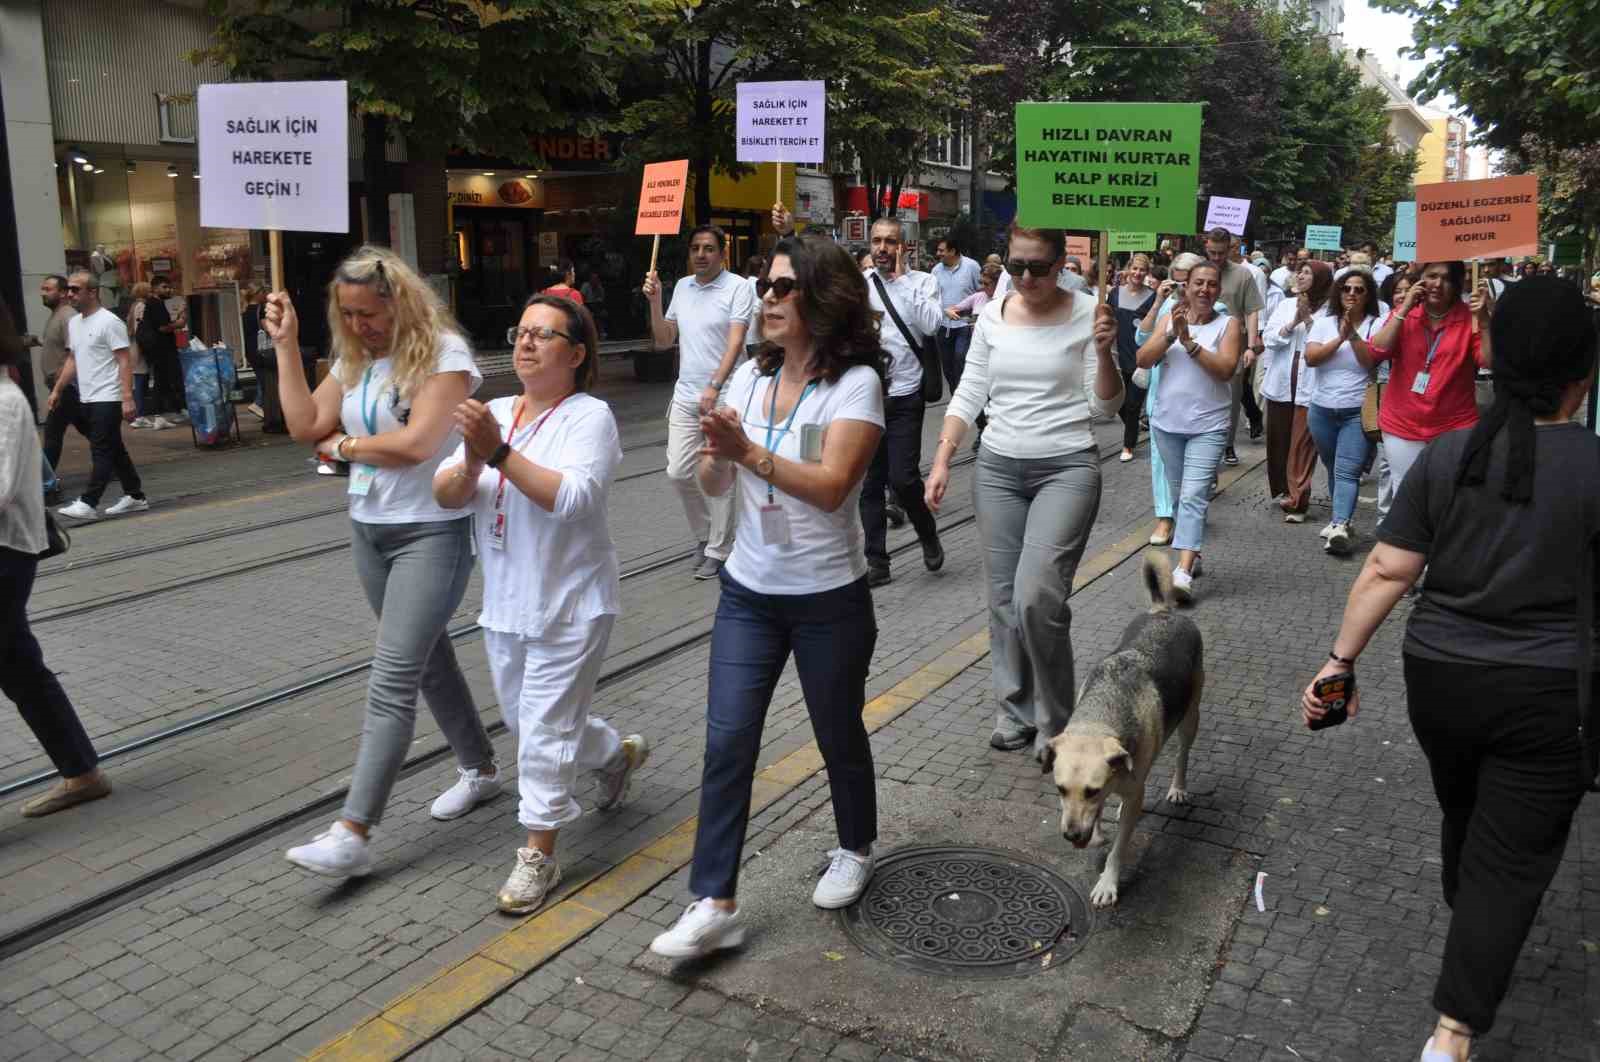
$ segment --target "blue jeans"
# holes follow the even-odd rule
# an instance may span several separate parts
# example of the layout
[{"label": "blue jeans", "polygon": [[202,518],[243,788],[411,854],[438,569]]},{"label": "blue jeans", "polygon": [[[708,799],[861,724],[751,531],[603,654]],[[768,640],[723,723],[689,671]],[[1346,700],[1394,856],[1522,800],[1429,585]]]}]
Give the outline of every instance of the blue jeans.
[{"label": "blue jeans", "polygon": [[1321,406],[1313,403],[1308,410],[1308,426],[1322,461],[1328,470],[1332,507],[1332,521],[1337,524],[1348,524],[1353,517],[1358,497],[1360,478],[1368,456],[1370,445],[1362,430],[1360,406],[1336,409]]},{"label": "blue jeans", "polygon": [[792,650],[816,740],[826,765],[840,846],[853,850],[866,849],[877,837],[875,774],[863,717],[867,673],[877,634],[872,600],[865,577],[841,588],[808,595],[766,595],[742,586],[724,571],[711,642],[706,746],[697,834],[689,886],[694,897],[734,898],[763,728],[774,690]]},{"label": "blue jeans", "polygon": [[132,390],[136,408],[136,416],[145,417],[147,381],[148,383],[149,373],[132,373]]},{"label": "blue jeans", "polygon": [[1206,515],[1209,507],[1210,489],[1227,443],[1228,431],[1224,429],[1195,434],[1169,433],[1152,426],[1152,432],[1166,472],[1169,495],[1178,499],[1176,507],[1176,524],[1172,549],[1199,551],[1203,545]]},{"label": "blue jeans", "polygon": [[[1159,519],[1175,519],[1175,503],[1159,448],[1153,443],[1155,429],[1151,428],[1152,445],[1149,450],[1154,514]],[[1156,411],[1156,398],[1161,368],[1159,364],[1150,369],[1144,412],[1147,419],[1153,417]]]}]

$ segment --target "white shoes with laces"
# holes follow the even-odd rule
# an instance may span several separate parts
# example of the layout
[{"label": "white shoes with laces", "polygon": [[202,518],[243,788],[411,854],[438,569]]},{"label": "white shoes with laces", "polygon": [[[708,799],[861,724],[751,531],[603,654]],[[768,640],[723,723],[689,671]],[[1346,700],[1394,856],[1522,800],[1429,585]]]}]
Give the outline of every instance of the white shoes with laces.
[{"label": "white shoes with laces", "polygon": [[68,519],[85,522],[97,520],[100,516],[96,509],[79,498],[57,510],[57,514]]},{"label": "white shoes with laces", "polygon": [[655,954],[670,958],[696,958],[705,956],[717,951],[740,946],[744,940],[745,928],[740,910],[725,911],[720,909],[707,897],[692,902],[672,928],[656,936],[650,944],[650,950]]},{"label": "white shoes with laces", "polygon": [[870,854],[863,856],[844,848],[836,848],[829,852],[830,863],[814,890],[812,899],[815,907],[830,910],[848,907],[859,899],[869,882],[874,869],[874,857]]},{"label": "white shoes with laces", "polygon": [[546,856],[537,849],[519,848],[516,854],[517,860],[508,878],[497,895],[497,905],[500,911],[510,914],[527,914],[539,909],[548,894],[561,880],[560,866],[553,857]]},{"label": "white shoes with laces", "polygon": [[620,762],[595,771],[597,786],[595,806],[598,810],[607,811],[619,806],[626,800],[633,773],[647,761],[650,751],[649,743],[642,735],[632,734],[622,739]]},{"label": "white shoes with laces", "polygon": [[318,835],[310,843],[291,848],[285,853],[288,861],[310,872],[329,877],[359,877],[370,873],[372,865],[369,842],[350,829],[341,821],[336,821],[329,829]]},{"label": "white shoes with laces", "polygon": [[440,821],[449,821],[465,815],[479,804],[492,798],[500,793],[502,788],[501,778],[496,764],[496,773],[486,775],[477,770],[457,769],[460,777],[457,782],[438,797],[431,806],[430,813],[433,818]]},{"label": "white shoes with laces", "polygon": [[125,495],[104,511],[106,516],[116,516],[134,512],[140,512],[147,511],[150,506],[147,498],[135,498],[129,495]]}]

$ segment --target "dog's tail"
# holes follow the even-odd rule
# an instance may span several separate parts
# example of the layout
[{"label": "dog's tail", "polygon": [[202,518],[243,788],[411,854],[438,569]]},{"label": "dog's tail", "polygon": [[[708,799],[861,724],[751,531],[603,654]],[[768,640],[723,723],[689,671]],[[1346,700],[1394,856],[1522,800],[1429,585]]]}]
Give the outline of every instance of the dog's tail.
[{"label": "dog's tail", "polygon": [[1160,613],[1170,611],[1176,605],[1171,575],[1167,568],[1165,559],[1159,551],[1147,550],[1144,555],[1142,571],[1145,584],[1151,598],[1151,613]]}]

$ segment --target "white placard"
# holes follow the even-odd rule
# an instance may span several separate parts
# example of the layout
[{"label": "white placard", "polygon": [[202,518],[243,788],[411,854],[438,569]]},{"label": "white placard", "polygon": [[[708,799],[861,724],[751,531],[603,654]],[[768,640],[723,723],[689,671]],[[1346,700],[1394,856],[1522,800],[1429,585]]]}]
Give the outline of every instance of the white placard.
[{"label": "white placard", "polygon": [[201,84],[198,96],[198,143],[201,172],[201,224],[208,227],[331,232],[349,232],[349,182],[348,97],[346,81]]},{"label": "white placard", "polygon": [[783,82],[742,82],[737,85],[736,132],[736,158],[743,162],[794,162],[819,164],[825,161],[826,84],[822,81],[787,81]]}]

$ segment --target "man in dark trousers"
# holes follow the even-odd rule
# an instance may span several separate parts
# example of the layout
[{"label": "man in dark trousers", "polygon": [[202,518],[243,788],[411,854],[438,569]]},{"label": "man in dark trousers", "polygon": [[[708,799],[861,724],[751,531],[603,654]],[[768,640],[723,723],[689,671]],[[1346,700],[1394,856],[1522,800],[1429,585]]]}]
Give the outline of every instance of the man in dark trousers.
[{"label": "man in dark trousers", "polygon": [[155,413],[180,422],[186,415],[186,404],[181,366],[177,350],[175,334],[179,326],[173,322],[165,301],[174,294],[170,278],[159,273],[151,279],[152,293],[147,300],[137,337],[139,348],[152,373]]}]

